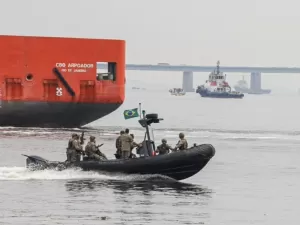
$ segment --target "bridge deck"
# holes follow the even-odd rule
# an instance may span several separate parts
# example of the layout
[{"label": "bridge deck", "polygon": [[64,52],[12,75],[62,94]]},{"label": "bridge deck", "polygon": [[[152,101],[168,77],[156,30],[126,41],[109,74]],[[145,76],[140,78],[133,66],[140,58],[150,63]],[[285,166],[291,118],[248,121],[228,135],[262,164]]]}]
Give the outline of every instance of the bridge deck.
[{"label": "bridge deck", "polygon": [[[137,64],[126,64],[126,70],[152,71],[171,71],[184,72],[182,71],[191,72],[209,72],[213,71],[216,67],[217,66],[201,66],[179,65],[157,65]],[[298,67],[246,67],[224,66],[220,66],[221,71],[226,72],[249,72],[249,73],[253,72],[268,73],[300,73],[300,68]],[[105,69],[107,68],[106,64],[102,63],[98,63],[97,65],[97,69]]]}]

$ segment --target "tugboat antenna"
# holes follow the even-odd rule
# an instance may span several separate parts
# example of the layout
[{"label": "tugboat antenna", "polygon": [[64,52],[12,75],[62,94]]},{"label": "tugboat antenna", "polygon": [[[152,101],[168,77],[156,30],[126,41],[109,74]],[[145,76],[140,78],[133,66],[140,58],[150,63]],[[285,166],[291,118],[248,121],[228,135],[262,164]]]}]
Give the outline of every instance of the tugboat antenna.
[{"label": "tugboat antenna", "polygon": [[217,73],[218,75],[220,70],[219,69],[220,61],[217,61]]}]

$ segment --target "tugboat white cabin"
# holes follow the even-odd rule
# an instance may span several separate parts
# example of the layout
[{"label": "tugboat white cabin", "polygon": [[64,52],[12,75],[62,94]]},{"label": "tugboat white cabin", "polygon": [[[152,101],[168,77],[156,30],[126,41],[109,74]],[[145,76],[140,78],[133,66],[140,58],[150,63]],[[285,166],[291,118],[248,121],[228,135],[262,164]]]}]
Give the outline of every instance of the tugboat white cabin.
[{"label": "tugboat white cabin", "polygon": [[218,60],[216,70],[215,70],[209,74],[209,78],[204,85],[205,88],[209,89],[209,91],[216,92],[229,92],[231,91],[231,87],[229,85],[226,81],[226,74],[224,75],[222,71],[221,73],[219,67],[220,63]]}]

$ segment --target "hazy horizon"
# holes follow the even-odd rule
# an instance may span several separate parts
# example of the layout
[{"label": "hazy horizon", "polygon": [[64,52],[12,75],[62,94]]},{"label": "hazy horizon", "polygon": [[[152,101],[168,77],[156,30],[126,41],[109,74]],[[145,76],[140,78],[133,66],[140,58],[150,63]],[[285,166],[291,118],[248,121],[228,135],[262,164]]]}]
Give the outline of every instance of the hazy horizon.
[{"label": "hazy horizon", "polygon": [[[300,3],[295,0],[278,1],[264,0],[246,0],[242,1],[234,0],[223,1],[219,0],[206,1],[202,0],[176,1],[165,0],[161,1],[121,1],[113,0],[109,1],[93,0],[86,1],[78,0],[66,0],[62,1],[54,0],[2,0],[0,17],[1,35],[27,35],[81,37],[122,39],[126,41],[126,63],[155,64],[162,62],[173,64],[206,65],[215,65],[216,61],[220,60],[222,66],[275,66],[300,67],[299,57],[300,47],[298,43],[300,32],[296,29],[300,24],[300,16],[298,9]],[[294,92],[300,87],[300,77],[297,73],[291,75],[267,74],[262,77],[263,88],[276,88],[289,89]],[[151,80],[147,72],[127,71],[127,75],[139,74],[142,80]],[[227,73],[230,82],[234,82],[246,74],[235,74]],[[163,72],[164,78],[160,77],[160,82],[170,82],[169,76]],[[200,83],[207,78],[196,74],[194,87],[198,78]]]}]

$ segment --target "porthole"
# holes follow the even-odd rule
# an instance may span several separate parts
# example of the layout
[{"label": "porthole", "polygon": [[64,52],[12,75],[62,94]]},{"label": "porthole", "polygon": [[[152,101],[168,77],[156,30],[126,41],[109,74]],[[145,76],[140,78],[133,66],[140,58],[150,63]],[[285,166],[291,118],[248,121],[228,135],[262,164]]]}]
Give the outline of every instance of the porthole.
[{"label": "porthole", "polygon": [[26,77],[27,82],[28,81],[31,81],[33,79],[33,75],[32,74],[28,74]]}]

